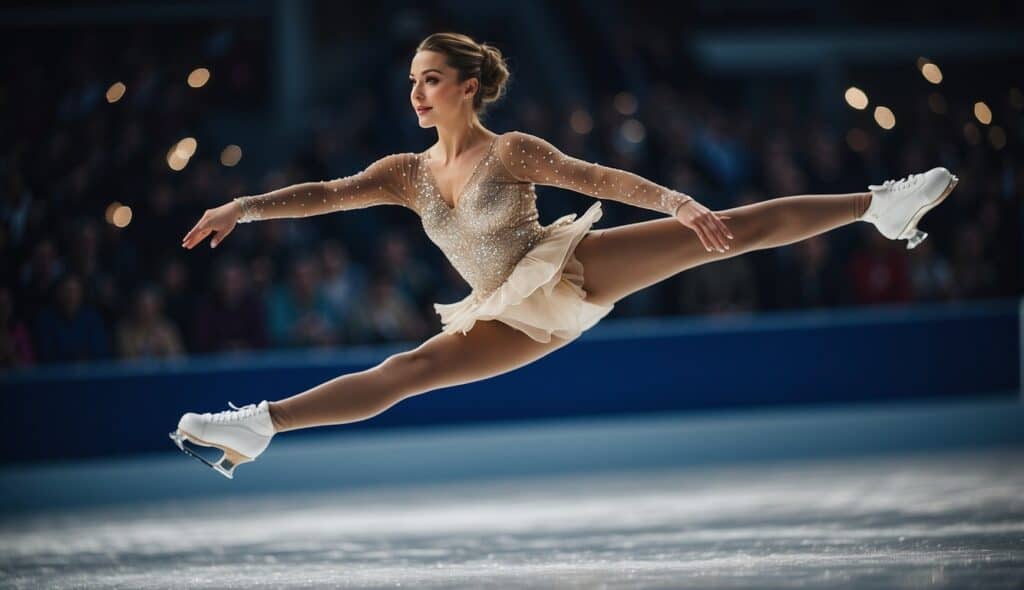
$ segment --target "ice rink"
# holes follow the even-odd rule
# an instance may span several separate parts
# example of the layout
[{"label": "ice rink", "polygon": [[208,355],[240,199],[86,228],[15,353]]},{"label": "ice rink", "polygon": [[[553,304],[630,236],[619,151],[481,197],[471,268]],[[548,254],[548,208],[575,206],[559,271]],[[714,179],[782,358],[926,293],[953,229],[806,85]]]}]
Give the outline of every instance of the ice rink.
[{"label": "ice rink", "polygon": [[[505,433],[501,446],[519,435],[521,452],[553,432],[585,446],[589,436],[613,446],[631,437],[635,445],[599,468],[590,467],[500,475],[500,464],[485,477],[391,478],[303,491],[317,481],[342,481],[355,453],[373,462],[372,450],[387,447],[384,438],[369,446],[292,440],[264,465],[245,465],[231,482],[175,452],[125,464],[3,473],[8,497],[27,506],[4,515],[0,532],[0,557],[5,587],[18,588],[553,588],[1021,588],[1024,583],[1024,451],[1017,446],[865,452],[827,457],[808,457],[811,424],[842,439],[844,426],[870,422],[872,413],[844,411],[799,417],[778,413],[771,418],[724,418],[669,427],[664,419],[647,425],[587,427],[552,424],[531,432]],[[697,439],[712,447],[742,431],[755,438],[770,430],[759,459],[630,466],[652,456],[641,431],[685,457]],[[927,426],[924,414],[946,422],[958,414],[969,429],[974,415],[997,430],[1020,424],[1013,418],[1000,424],[960,408],[915,413],[887,411],[888,421]],[[442,445],[465,448],[465,437],[483,437],[478,431],[467,431],[446,440],[405,438],[406,449],[420,448],[420,464],[446,460]],[[126,502],[111,489],[107,504],[71,501],[134,482],[138,501]],[[806,439],[798,446],[779,433],[802,430]],[[333,475],[318,456],[335,456]],[[309,471],[295,465],[301,457],[318,468]],[[278,478],[279,487],[260,482],[260,477]],[[560,461],[548,437],[551,464]],[[787,459],[772,450],[788,448],[794,457]]]},{"label": "ice rink", "polygon": [[291,494],[193,503],[165,502],[134,509],[94,510],[6,521],[0,534],[6,585],[16,588],[309,588],[313,587],[514,588],[549,587],[601,588],[652,587],[769,588],[839,587],[862,588],[968,587],[1020,588],[1024,574],[1024,452],[946,453],[898,458],[651,471],[440,485],[384,487],[352,493]]}]

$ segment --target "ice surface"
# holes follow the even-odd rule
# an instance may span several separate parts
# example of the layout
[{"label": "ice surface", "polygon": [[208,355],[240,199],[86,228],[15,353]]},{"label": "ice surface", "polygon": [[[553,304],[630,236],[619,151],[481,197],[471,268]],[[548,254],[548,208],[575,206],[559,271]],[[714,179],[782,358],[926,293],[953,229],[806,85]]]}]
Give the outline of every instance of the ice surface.
[{"label": "ice surface", "polygon": [[312,588],[316,587],[531,588],[1021,588],[1024,571],[1024,451],[981,451],[955,453],[731,466],[727,468],[621,472],[541,478],[252,497],[196,503],[162,502],[131,508],[83,509],[6,517],[0,524],[0,568],[5,588]]}]

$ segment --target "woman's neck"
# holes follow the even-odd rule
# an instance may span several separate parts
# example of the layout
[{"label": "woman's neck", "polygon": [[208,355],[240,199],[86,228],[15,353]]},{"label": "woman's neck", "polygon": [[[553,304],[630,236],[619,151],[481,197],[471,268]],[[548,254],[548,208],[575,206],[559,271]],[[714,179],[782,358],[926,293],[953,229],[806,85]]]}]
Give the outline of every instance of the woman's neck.
[{"label": "woman's neck", "polygon": [[438,140],[434,150],[435,158],[445,165],[466,151],[473,148],[479,142],[494,135],[475,119],[472,121],[457,128],[445,128],[437,127]]}]

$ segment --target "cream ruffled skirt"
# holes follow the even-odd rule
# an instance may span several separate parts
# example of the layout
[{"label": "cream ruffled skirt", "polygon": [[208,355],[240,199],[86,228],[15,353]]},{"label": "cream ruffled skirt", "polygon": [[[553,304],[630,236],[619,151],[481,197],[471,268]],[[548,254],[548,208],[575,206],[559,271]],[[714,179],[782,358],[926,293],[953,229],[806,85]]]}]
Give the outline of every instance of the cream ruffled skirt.
[{"label": "cream ruffled skirt", "polygon": [[550,225],[549,234],[528,251],[513,269],[507,279],[494,291],[483,297],[473,294],[460,301],[449,304],[434,304],[435,310],[440,315],[444,333],[468,332],[478,320],[498,320],[523,332],[536,341],[546,343],[554,336],[565,339],[573,339],[594,325],[611,311],[615,305],[598,305],[584,300],[583,279],[583,266],[574,255],[575,248],[602,214],[601,204],[598,200],[578,220],[576,213],[563,216]]}]

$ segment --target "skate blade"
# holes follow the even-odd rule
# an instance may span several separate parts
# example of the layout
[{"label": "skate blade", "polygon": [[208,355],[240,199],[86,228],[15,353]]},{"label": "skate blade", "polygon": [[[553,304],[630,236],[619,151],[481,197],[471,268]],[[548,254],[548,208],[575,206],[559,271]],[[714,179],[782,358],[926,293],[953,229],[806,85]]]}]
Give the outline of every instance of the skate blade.
[{"label": "skate blade", "polygon": [[[232,480],[235,468],[240,464],[252,460],[231,450],[208,443],[179,430],[168,434],[171,439],[182,452],[194,458],[228,478]],[[223,451],[221,458],[216,462],[212,462],[190,448],[188,444],[217,448]]]},{"label": "skate blade", "polygon": [[941,195],[931,203],[924,205],[917,211],[908,224],[900,234],[898,239],[907,239],[906,249],[913,249],[923,241],[927,237],[927,233],[917,229],[917,225],[921,218],[929,211],[937,206],[951,193],[958,183],[959,179],[956,175],[951,175],[950,183]]}]

